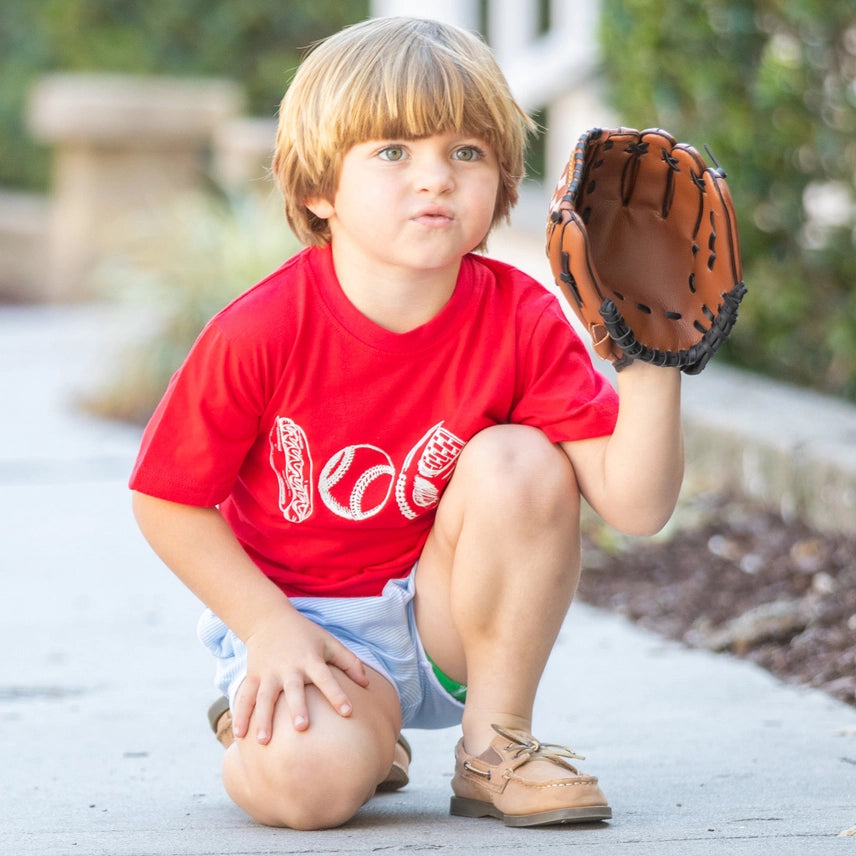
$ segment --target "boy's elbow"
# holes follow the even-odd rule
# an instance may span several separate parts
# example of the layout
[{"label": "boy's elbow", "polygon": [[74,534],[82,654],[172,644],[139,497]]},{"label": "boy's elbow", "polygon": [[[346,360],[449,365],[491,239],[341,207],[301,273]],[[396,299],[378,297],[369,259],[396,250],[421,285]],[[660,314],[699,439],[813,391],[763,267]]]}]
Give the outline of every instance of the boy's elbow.
[{"label": "boy's elbow", "polygon": [[648,537],[655,535],[661,531],[671,519],[677,504],[677,492],[674,497],[664,498],[659,502],[651,502],[625,503],[623,507],[611,509],[608,515],[602,515],[608,524],[623,534],[631,536]]},{"label": "boy's elbow", "polygon": [[633,515],[630,519],[626,519],[624,525],[619,524],[615,526],[625,535],[643,537],[648,537],[656,535],[664,528],[671,518],[674,509],[672,508],[666,513],[662,513],[658,515],[651,514]]},{"label": "boy's elbow", "polygon": [[648,498],[638,500],[628,517],[632,531],[626,531],[625,534],[643,536],[653,536],[660,532],[671,519],[677,505],[683,481],[684,466],[682,456],[669,475],[660,482],[649,494]]}]

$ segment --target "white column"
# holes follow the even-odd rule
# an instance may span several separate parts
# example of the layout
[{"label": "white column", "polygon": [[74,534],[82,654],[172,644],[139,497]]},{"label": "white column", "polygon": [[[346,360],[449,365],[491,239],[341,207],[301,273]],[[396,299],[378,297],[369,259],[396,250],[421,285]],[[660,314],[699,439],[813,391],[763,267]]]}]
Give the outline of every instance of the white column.
[{"label": "white column", "polygon": [[549,130],[546,139],[545,164],[545,184],[551,189],[560,176],[581,134],[594,127],[612,127],[620,124],[614,112],[607,107],[602,95],[602,87],[599,81],[591,79],[575,90],[560,96],[549,102],[547,119]]},{"label": "white column", "polygon": [[565,30],[569,31],[573,29],[573,21],[577,19],[581,12],[581,7],[590,5],[584,0],[556,0],[551,0],[550,9],[551,29],[555,31],[560,31]]},{"label": "white column", "polygon": [[373,17],[399,16],[434,19],[459,26],[466,29],[477,30],[480,26],[478,0],[431,0],[430,4],[422,0],[373,0],[370,4],[370,12]]},{"label": "white column", "polygon": [[614,113],[606,104],[603,94],[603,87],[597,69],[600,58],[599,29],[601,10],[600,0],[551,0],[551,40],[568,46],[573,62],[564,90],[554,94],[548,105],[548,118],[549,130],[546,143],[546,183],[549,187],[558,178],[580,135],[592,127],[610,127],[619,123]]},{"label": "white column", "polygon": [[488,11],[488,26],[487,39],[500,62],[525,52],[537,37],[538,19],[538,0],[490,0]]}]

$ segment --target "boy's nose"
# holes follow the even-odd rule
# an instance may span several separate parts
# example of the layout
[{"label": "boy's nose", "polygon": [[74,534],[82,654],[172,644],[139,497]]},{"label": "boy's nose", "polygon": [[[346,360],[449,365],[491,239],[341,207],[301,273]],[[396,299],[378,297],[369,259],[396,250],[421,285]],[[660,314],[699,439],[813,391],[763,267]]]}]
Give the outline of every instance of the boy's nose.
[{"label": "boy's nose", "polygon": [[451,166],[445,159],[426,159],[419,164],[416,179],[417,190],[435,193],[447,192],[454,184]]}]

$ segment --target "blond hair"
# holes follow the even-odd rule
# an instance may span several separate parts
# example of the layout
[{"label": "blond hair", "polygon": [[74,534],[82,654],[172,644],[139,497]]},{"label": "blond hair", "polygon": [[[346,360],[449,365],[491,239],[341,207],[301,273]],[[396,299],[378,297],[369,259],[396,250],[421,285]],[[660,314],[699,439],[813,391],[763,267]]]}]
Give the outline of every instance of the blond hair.
[{"label": "blond hair", "polygon": [[282,101],[272,169],[284,201],[286,217],[297,238],[309,245],[324,245],[331,239],[327,221],[314,216],[305,205],[312,198],[335,199],[343,155],[354,145],[371,140],[417,139],[454,130],[483,139],[495,153],[499,164],[500,180],[491,228],[508,216],[518,197],[518,186],[523,176],[526,138],[535,125],[514,101],[504,77],[487,45],[477,36],[453,26],[429,20],[406,18],[375,18],[347,28],[317,45],[301,64]]}]

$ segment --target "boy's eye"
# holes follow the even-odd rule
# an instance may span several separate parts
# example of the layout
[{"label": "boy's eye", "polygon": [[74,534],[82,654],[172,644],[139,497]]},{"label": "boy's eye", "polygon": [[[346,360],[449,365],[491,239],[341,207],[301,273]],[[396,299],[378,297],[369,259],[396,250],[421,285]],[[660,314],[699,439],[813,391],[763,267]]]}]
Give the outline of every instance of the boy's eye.
[{"label": "boy's eye", "polygon": [[377,154],[381,159],[393,162],[401,161],[407,156],[404,147],[397,145],[392,145],[384,148]]},{"label": "boy's eye", "polygon": [[484,156],[484,152],[476,146],[464,146],[454,151],[453,155],[454,159],[467,162],[479,160]]}]

